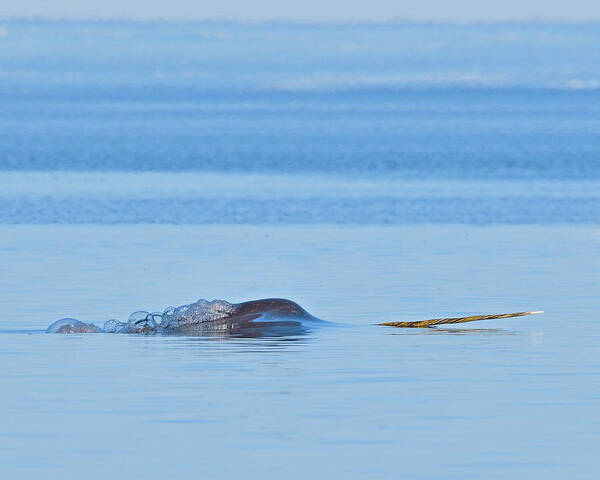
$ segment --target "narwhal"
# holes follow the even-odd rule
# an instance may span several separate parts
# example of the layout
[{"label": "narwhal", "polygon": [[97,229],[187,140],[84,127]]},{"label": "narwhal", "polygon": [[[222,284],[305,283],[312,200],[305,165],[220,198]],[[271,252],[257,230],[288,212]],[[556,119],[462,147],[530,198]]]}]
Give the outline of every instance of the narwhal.
[{"label": "narwhal", "polygon": [[[248,337],[300,335],[320,325],[337,325],[313,316],[298,304],[288,299],[269,298],[233,304],[223,300],[208,301],[202,298],[196,302],[178,307],[169,307],[161,313],[152,313],[144,311],[136,311],[130,315],[127,322],[122,322],[112,319],[107,321],[102,328],[92,323],[85,323],[73,318],[64,318],[51,324],[46,331],[50,333],[72,334],[77,333],[124,333],[205,336],[210,335]],[[461,323],[484,320],[508,318],[543,313],[542,311],[527,311],[513,313],[440,318],[416,321],[393,321],[375,324],[382,326],[401,328],[431,328],[440,325]]]}]

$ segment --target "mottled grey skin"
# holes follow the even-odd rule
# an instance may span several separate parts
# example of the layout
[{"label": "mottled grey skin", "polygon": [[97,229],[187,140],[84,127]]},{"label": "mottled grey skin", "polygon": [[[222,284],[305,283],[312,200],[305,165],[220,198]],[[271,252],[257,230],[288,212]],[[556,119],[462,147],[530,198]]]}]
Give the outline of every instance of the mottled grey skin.
[{"label": "mottled grey skin", "polygon": [[[168,335],[208,336],[226,336],[249,337],[296,335],[305,334],[314,325],[328,323],[313,316],[296,303],[286,299],[271,298],[245,302],[232,305],[236,308],[228,317],[178,328],[167,328],[150,331],[140,331],[136,333],[152,333]],[[102,329],[93,324],[87,324],[71,318],[59,320],[48,327],[47,332],[67,334],[76,333],[102,333]]]}]

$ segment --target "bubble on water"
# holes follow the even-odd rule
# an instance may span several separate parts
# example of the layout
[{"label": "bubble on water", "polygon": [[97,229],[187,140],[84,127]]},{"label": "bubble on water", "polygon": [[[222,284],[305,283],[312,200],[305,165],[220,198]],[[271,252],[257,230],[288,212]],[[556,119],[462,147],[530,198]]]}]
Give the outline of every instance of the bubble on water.
[{"label": "bubble on water", "polygon": [[136,311],[132,313],[131,313],[128,318],[128,323],[130,324],[134,324],[139,321],[144,321],[150,314],[150,312],[144,311]]},{"label": "bubble on water", "polygon": [[149,333],[153,331],[157,328],[157,324],[152,313],[145,311],[136,311],[131,314],[128,318],[127,324],[123,328],[118,331],[118,333]]},{"label": "bubble on water", "polygon": [[94,333],[98,332],[117,333],[154,333],[162,331],[174,330],[208,322],[213,322],[227,317],[236,311],[237,306],[224,300],[217,300],[209,301],[205,299],[201,299],[194,303],[177,307],[169,306],[162,312],[134,311],[128,318],[127,322],[123,322],[113,319],[106,321],[102,329],[93,324],[87,324],[72,318],[64,318],[52,324],[47,331],[51,333]]},{"label": "bubble on water", "polygon": [[162,314],[161,319],[160,328],[165,329],[169,327],[170,321],[176,310],[176,307],[172,306],[167,306],[169,307],[165,308]]},{"label": "bubble on water", "polygon": [[109,320],[105,322],[103,328],[105,332],[110,333],[119,333],[123,328],[127,326],[127,323],[119,321],[115,319],[109,319]]},{"label": "bubble on water", "polygon": [[236,310],[236,306],[224,300],[217,300],[209,301],[205,299],[201,299],[194,303],[175,308],[169,306],[163,313],[162,317],[161,328],[166,329],[173,329],[182,328],[207,322],[215,321],[229,316]]},{"label": "bubble on water", "polygon": [[72,334],[77,333],[101,333],[103,330],[92,323],[85,323],[73,318],[64,318],[59,320],[58,320],[49,326],[45,332],[49,333]]}]

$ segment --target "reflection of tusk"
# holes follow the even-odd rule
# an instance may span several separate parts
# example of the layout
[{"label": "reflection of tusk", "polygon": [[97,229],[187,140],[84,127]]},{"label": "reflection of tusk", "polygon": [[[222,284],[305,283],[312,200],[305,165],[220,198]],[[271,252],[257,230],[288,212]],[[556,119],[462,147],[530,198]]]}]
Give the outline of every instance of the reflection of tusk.
[{"label": "reflection of tusk", "polygon": [[545,313],[542,311],[530,311],[528,312],[521,312],[505,314],[480,315],[464,317],[442,318],[418,321],[398,322],[389,322],[377,324],[383,326],[389,326],[401,328],[429,327],[437,325],[446,324],[462,323],[474,321],[506,318]]}]

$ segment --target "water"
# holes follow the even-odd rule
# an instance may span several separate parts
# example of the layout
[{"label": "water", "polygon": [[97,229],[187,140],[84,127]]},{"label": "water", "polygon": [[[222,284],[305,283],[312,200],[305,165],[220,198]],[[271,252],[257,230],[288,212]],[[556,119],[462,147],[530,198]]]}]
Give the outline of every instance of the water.
[{"label": "water", "polygon": [[[0,149],[0,412],[0,471],[5,478],[181,477],[196,474],[217,478],[507,478],[596,478],[600,394],[597,319],[600,270],[599,62],[594,61],[599,30],[596,25],[350,26],[194,24],[189,25],[12,21],[1,24]],[[317,316],[339,325],[272,339],[93,334],[50,336],[42,331],[62,316],[100,324],[111,318],[123,321],[135,310],[157,311],[205,298],[236,302],[274,296],[292,299]],[[429,329],[393,329],[372,325],[386,321],[517,311],[543,308],[544,315]]]}]

